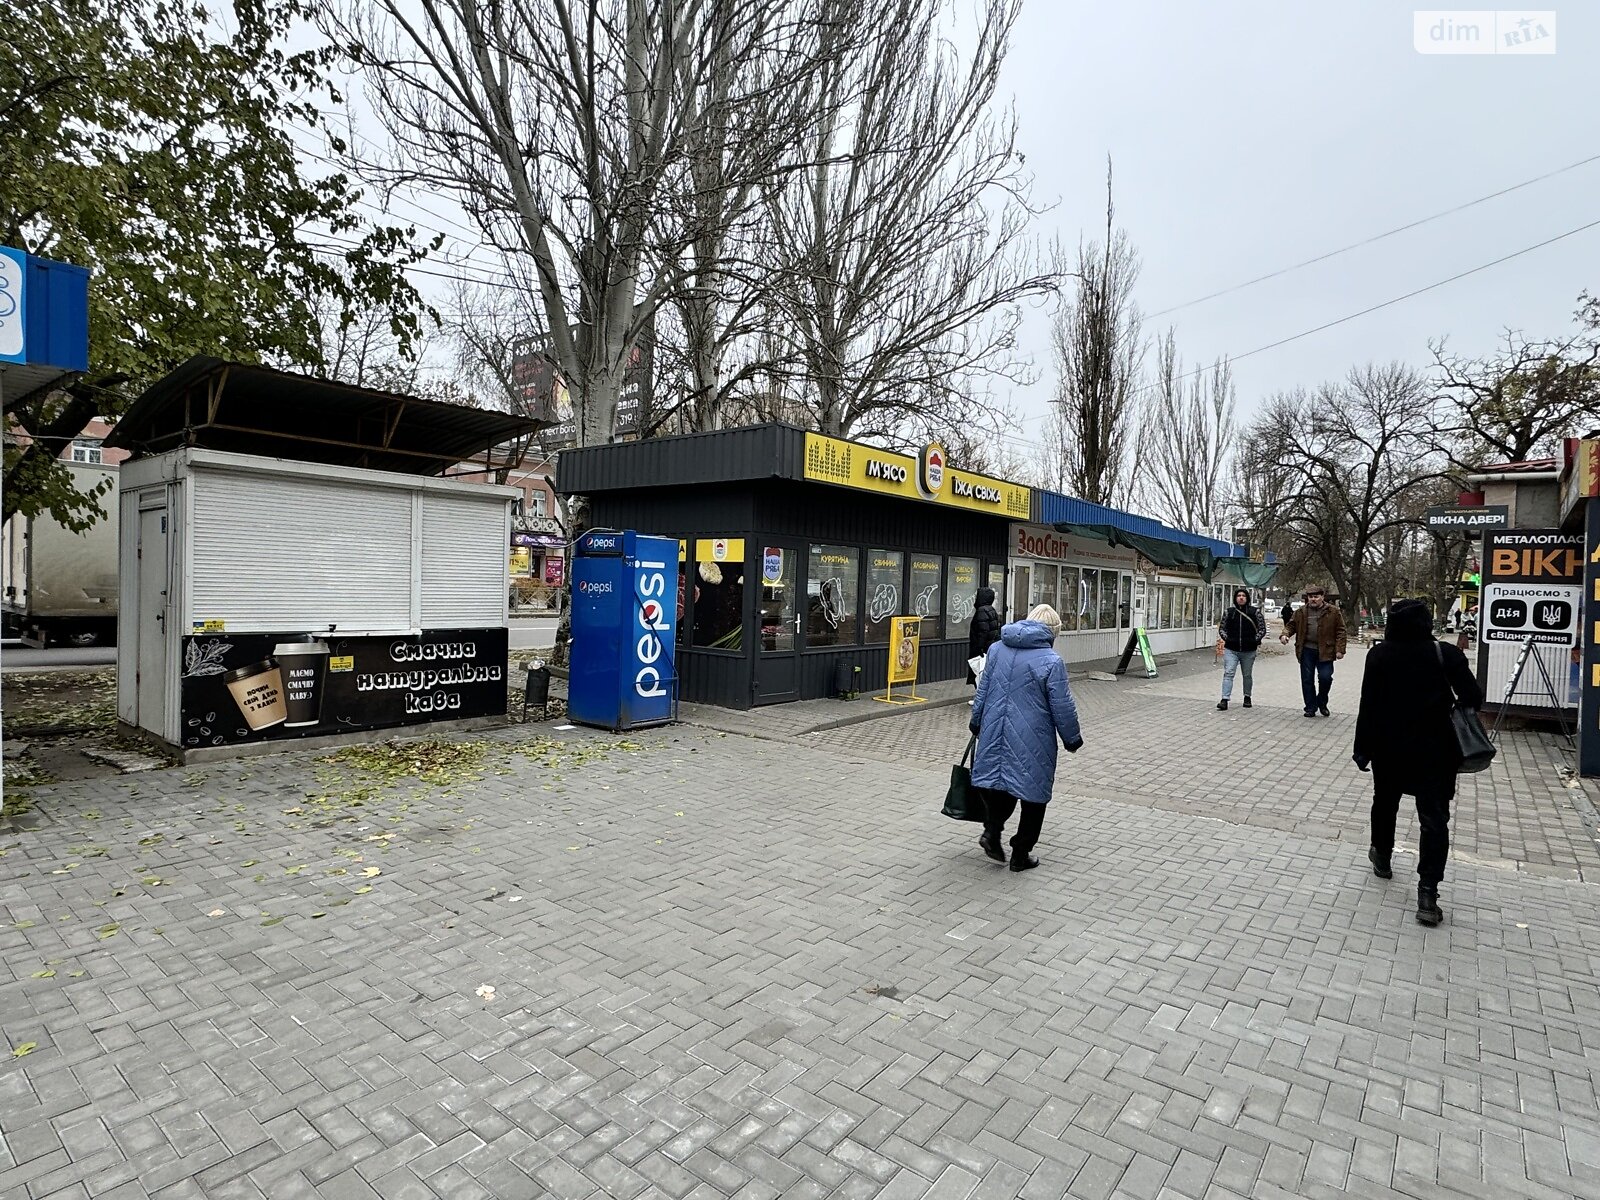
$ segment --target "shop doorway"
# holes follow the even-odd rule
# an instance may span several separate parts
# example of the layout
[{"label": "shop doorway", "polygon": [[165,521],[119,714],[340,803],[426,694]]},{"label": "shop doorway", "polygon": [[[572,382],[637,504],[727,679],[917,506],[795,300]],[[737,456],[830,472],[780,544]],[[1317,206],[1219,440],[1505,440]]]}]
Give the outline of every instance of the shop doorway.
[{"label": "shop doorway", "polygon": [[800,686],[801,611],[796,580],[804,549],[797,542],[763,545],[759,561],[760,585],[757,595],[756,618],[758,627],[754,703],[758,705],[790,701],[798,698]]},{"label": "shop doorway", "polygon": [[136,709],[133,724],[149,729],[166,729],[166,675],[169,592],[168,511],[164,489],[147,500],[142,498],[138,514],[138,541],[135,558],[137,579],[138,621],[136,628]]}]

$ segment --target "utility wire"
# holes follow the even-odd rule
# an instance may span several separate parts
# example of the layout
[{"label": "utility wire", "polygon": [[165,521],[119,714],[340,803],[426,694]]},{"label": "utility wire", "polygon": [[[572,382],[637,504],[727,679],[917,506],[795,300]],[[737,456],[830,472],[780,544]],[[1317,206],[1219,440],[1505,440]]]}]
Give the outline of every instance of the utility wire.
[{"label": "utility wire", "polygon": [[[1395,297],[1236,355],[1224,356],[1230,364],[1261,354],[1403,302],[1571,237],[1600,225],[1600,218],[1537,243]],[[1211,367],[1202,367],[1176,377],[1181,382],[1203,375]],[[1146,384],[1134,390],[1136,396],[1156,390],[1159,384]],[[1025,440],[1009,434],[1000,434],[1001,439],[1026,444]]]},{"label": "utility wire", "polygon": [[1377,242],[1530,186],[1600,160],[1600,153],[1458,205],[1292,265],[1151,314],[1147,319],[1153,319],[1227,295]]}]

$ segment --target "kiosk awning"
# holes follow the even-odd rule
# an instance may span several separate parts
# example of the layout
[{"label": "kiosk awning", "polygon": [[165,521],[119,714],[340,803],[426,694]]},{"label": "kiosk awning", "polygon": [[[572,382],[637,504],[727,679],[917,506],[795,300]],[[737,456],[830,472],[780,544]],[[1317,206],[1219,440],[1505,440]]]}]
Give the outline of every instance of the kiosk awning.
[{"label": "kiosk awning", "polygon": [[[456,464],[476,459],[488,466],[516,466],[540,422],[521,416],[382,391],[206,356],[195,356],[150,387],[120,419],[105,444],[143,454],[159,453],[182,445],[295,460],[424,475],[440,475]],[[491,462],[497,447],[503,447],[501,463]]]}]

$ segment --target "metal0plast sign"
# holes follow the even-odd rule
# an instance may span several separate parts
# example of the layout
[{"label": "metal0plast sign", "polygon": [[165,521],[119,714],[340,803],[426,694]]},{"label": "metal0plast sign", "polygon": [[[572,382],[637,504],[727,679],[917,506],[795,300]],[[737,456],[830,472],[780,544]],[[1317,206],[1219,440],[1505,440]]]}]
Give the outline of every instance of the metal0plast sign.
[{"label": "metal0plast sign", "polygon": [[1531,637],[1535,644],[1572,646],[1577,644],[1578,616],[1582,601],[1583,567],[1583,542],[1581,536],[1554,530],[1489,531],[1486,538],[1482,584],[1482,636],[1485,642],[1522,642]]}]

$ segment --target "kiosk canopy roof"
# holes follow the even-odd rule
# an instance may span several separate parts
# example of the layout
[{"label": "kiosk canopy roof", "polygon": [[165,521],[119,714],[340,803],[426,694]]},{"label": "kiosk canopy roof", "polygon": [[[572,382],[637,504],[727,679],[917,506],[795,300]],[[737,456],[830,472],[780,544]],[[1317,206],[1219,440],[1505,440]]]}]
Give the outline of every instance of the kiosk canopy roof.
[{"label": "kiosk canopy roof", "polygon": [[452,466],[532,434],[540,423],[520,416],[381,391],[207,356],[195,356],[150,387],[120,419],[105,444],[143,454],[159,453],[182,445],[327,464],[424,475],[440,475]]}]

